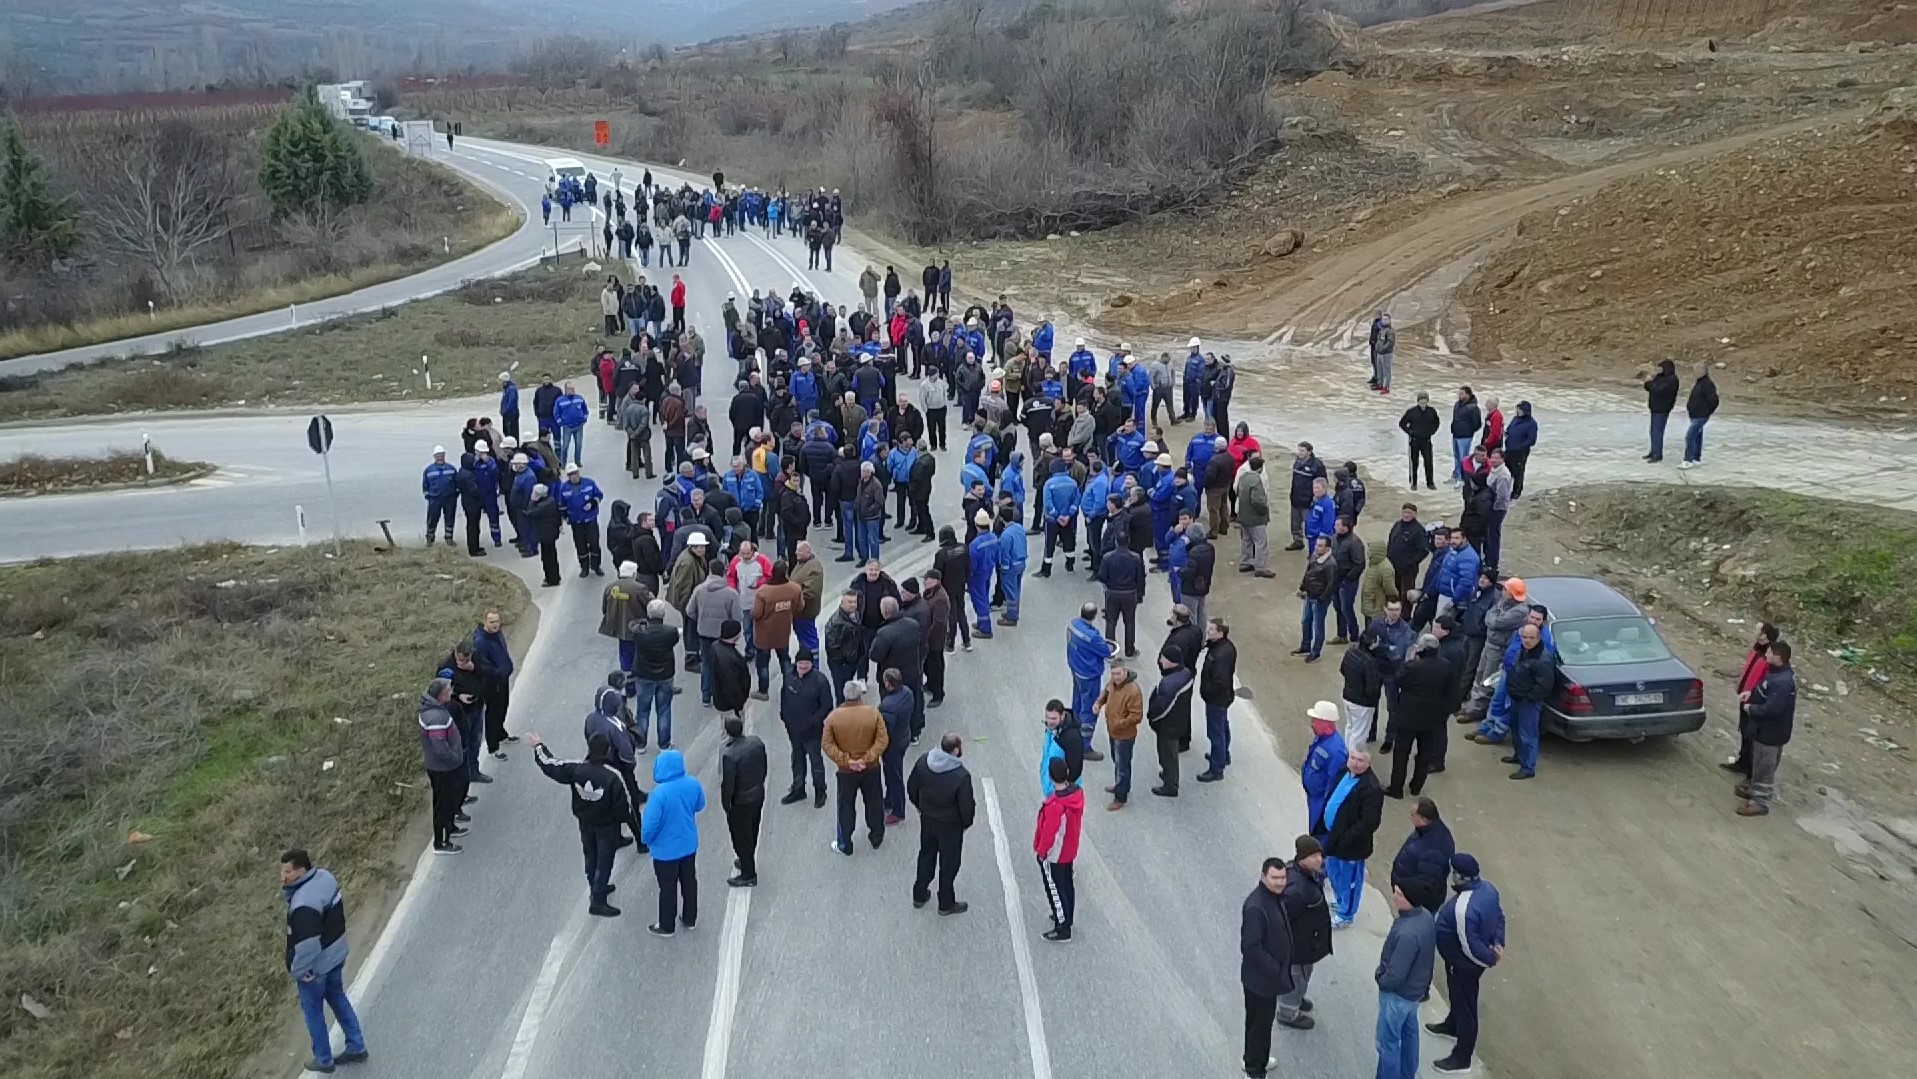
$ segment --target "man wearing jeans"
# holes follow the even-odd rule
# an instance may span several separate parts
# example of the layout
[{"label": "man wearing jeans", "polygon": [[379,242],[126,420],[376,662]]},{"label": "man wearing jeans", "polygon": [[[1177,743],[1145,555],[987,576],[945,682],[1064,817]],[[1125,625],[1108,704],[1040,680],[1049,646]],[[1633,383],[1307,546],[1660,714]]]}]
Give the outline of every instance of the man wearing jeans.
[{"label": "man wearing jeans", "polygon": [[1093,712],[1104,716],[1114,769],[1114,783],[1105,790],[1114,797],[1107,811],[1120,811],[1127,803],[1131,787],[1133,758],[1138,729],[1143,720],[1144,697],[1134,672],[1116,656],[1110,659],[1110,678],[1094,704]]},{"label": "man wearing jeans", "polygon": [[1719,406],[1719,397],[1708,363],[1700,363],[1686,402],[1686,411],[1689,422],[1685,437],[1684,459],[1679,467],[1685,469],[1693,468],[1702,461],[1704,427]]},{"label": "man wearing jeans", "polygon": [[632,679],[627,683],[633,711],[632,722],[637,751],[642,753],[646,750],[651,716],[655,708],[658,716],[659,745],[662,750],[671,748],[672,706],[677,659],[675,650],[680,638],[680,630],[666,621],[671,606],[664,599],[652,599],[647,606],[645,624],[634,633]]},{"label": "man wearing jeans", "polygon": [[[283,852],[281,870],[282,889],[287,908],[286,964],[297,991],[314,1056],[305,1065],[307,1072],[332,1073],[336,1063],[357,1063],[369,1059],[359,1020],[345,992],[342,972],[348,953],[344,904],[338,884],[330,871],[314,867],[306,850],[295,848]],[[329,1006],[341,1029],[346,1047],[336,1056],[332,1051],[325,1011]]]},{"label": "man wearing jeans", "polygon": [[1520,646],[1506,674],[1503,688],[1509,698],[1515,748],[1513,755],[1501,759],[1518,767],[1508,778],[1519,780],[1532,778],[1536,772],[1540,735],[1541,709],[1555,687],[1556,665],[1550,647],[1543,642],[1541,626],[1528,622],[1519,629]]},{"label": "man wearing jeans", "polygon": [[583,464],[582,457],[584,428],[591,416],[591,410],[584,398],[575,392],[573,383],[567,381],[563,388],[563,392],[554,402],[554,422],[557,427],[560,441],[559,454],[561,463]]},{"label": "man wearing jeans", "polygon": [[1379,992],[1379,1010],[1376,1028],[1377,1079],[1414,1079],[1419,1069],[1418,1008],[1428,994],[1433,972],[1435,949],[1435,923],[1430,911],[1404,892],[1408,886],[1418,893],[1424,892],[1423,881],[1411,881],[1393,886],[1390,899],[1395,916],[1374,975]]}]

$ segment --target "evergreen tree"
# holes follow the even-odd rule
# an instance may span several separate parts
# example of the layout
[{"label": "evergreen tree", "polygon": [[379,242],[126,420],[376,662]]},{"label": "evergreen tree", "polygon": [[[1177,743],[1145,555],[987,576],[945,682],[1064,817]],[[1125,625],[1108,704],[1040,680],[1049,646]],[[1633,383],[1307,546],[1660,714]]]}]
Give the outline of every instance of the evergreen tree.
[{"label": "evergreen tree", "polygon": [[313,86],[309,86],[299,100],[282,112],[261,139],[259,181],[278,215],[333,213],[368,200],[374,187],[370,168],[353,133],[324,109]]},{"label": "evergreen tree", "polygon": [[29,150],[17,121],[9,117],[0,144],[0,256],[18,265],[40,264],[68,255],[79,245],[80,235],[71,199],[52,191],[38,157]]}]

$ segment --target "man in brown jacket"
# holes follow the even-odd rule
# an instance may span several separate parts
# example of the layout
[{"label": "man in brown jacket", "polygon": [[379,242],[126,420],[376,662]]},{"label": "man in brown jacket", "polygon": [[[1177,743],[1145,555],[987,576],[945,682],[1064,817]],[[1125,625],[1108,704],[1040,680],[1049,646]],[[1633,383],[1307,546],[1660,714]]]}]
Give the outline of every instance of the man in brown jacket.
[{"label": "man in brown jacket", "polygon": [[617,640],[619,668],[628,678],[632,677],[637,632],[646,616],[646,610],[653,597],[637,579],[638,568],[635,562],[625,561],[617,567],[618,577],[607,585],[602,595],[602,622],[598,633]]},{"label": "man in brown jacket", "polygon": [[923,581],[923,601],[926,607],[927,621],[923,628],[924,664],[924,689],[927,696],[926,708],[938,708],[943,702],[945,691],[945,658],[947,645],[951,639],[953,620],[951,595],[944,586],[940,570],[933,569],[926,572]]},{"label": "man in brown jacket", "polygon": [[755,592],[750,613],[756,650],[754,660],[757,676],[757,688],[754,699],[769,700],[769,668],[771,655],[777,655],[783,677],[790,677],[790,645],[794,623],[803,603],[803,591],[800,585],[790,582],[788,565],[781,559],[773,565],[768,583],[760,586]]},{"label": "man in brown jacket", "polygon": [[1104,716],[1114,764],[1114,783],[1104,789],[1114,796],[1107,811],[1121,810],[1127,803],[1131,785],[1133,753],[1138,731],[1144,716],[1144,697],[1134,672],[1115,658],[1110,665],[1109,680],[1094,704],[1094,710]]},{"label": "man in brown jacket", "polygon": [[[802,601],[793,627],[800,645],[817,653],[821,650],[817,620],[821,611],[824,576],[823,563],[815,556],[810,542],[800,541],[796,546],[796,560],[790,568],[790,579],[802,589]],[[834,686],[835,695],[842,687]]]},{"label": "man in brown jacket", "polygon": [[822,750],[838,769],[836,791],[837,835],[831,849],[846,856],[853,855],[852,835],[855,813],[854,798],[863,797],[868,836],[874,850],[882,846],[885,828],[880,761],[889,744],[888,730],[878,709],[865,703],[866,685],[855,678],[843,686],[843,704],[827,716],[822,737]]}]

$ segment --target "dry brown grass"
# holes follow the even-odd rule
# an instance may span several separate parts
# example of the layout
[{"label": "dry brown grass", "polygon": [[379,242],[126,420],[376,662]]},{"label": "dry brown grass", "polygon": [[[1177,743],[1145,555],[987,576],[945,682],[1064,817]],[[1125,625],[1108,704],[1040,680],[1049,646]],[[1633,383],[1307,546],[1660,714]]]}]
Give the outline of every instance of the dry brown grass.
[{"label": "dry brown grass", "polygon": [[[395,837],[424,804],[412,718],[415,700],[440,659],[488,607],[499,607],[510,627],[529,607],[517,579],[431,549],[379,553],[357,544],[336,561],[315,550],[272,551],[217,544],[188,550],[104,556],[0,569],[0,846],[0,1074],[21,1079],[231,1075],[291,1014],[293,994],[281,966],[284,928],[276,871],[279,850],[304,845],[362,896],[384,881]],[[37,1020],[17,1005],[22,992],[48,1005],[53,1017]]]},{"label": "dry brown grass", "polygon": [[39,494],[108,486],[171,483],[212,471],[212,466],[203,462],[171,459],[154,447],[152,475],[148,475],[144,455],[138,449],[112,450],[97,456],[53,457],[30,454],[0,462],[0,494]]}]

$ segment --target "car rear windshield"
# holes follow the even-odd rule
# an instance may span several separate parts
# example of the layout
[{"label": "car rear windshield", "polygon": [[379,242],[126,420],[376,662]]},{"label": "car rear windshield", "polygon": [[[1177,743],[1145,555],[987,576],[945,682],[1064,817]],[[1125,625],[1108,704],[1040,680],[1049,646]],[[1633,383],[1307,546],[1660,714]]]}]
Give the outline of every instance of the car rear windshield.
[{"label": "car rear windshield", "polygon": [[1556,621],[1552,627],[1557,652],[1562,662],[1573,665],[1596,666],[1629,664],[1669,659],[1672,654],[1649,621],[1641,616],[1630,615]]}]

